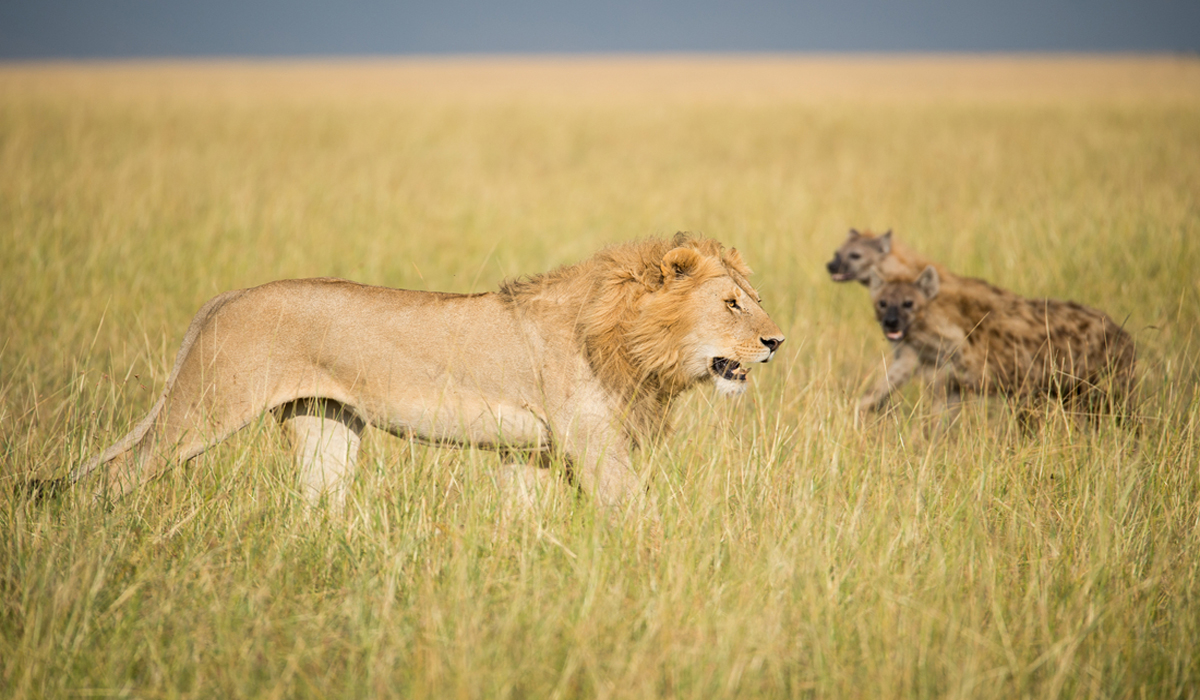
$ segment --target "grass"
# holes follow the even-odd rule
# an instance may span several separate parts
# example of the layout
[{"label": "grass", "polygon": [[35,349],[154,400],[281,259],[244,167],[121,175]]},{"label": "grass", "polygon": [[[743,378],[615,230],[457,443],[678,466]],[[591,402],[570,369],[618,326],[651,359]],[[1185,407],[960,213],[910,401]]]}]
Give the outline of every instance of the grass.
[{"label": "grass", "polygon": [[[139,697],[1195,697],[1200,686],[1200,367],[1200,63],[1193,58],[691,58],[672,59],[464,60],[345,63],[0,65],[0,694],[10,697],[130,696]],[[387,286],[466,292],[493,289],[502,278],[576,261],[609,242],[695,230],[739,248],[754,269],[765,306],[789,336],[778,362],[754,371],[750,393],[733,403],[700,389],[677,408],[675,435],[639,453],[662,521],[611,523],[585,500],[562,497],[518,522],[501,523],[492,453],[429,449],[370,432],[346,516],[305,515],[278,432],[268,420],[108,509],[77,493],[37,504],[17,487],[31,476],[54,477],[123,434],[157,398],[191,314],[214,293],[289,276],[335,275]],[[1002,403],[969,404],[952,431],[931,437],[927,400],[915,386],[891,414],[856,422],[853,402],[886,351],[862,289],[828,283],[821,267],[850,226],[888,229],[928,256],[1026,295],[1071,298],[1106,310],[1135,334],[1142,388],[1139,429],[1077,423],[1051,411],[1033,433],[1022,433]]]}]

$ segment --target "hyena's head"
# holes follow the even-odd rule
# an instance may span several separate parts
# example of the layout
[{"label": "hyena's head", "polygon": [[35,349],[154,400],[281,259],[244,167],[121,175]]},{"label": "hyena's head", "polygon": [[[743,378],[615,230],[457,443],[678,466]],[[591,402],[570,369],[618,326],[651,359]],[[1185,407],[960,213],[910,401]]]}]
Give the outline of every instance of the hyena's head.
[{"label": "hyena's head", "polygon": [[850,229],[847,239],[835,252],[833,259],[825,265],[833,281],[838,282],[857,281],[863,284],[868,284],[869,274],[892,250],[892,232],[890,228],[885,234],[878,236]]},{"label": "hyena's head", "polygon": [[914,322],[919,319],[930,302],[937,296],[939,288],[939,276],[934,266],[927,266],[914,282],[900,281],[887,282],[873,269],[869,274],[869,287],[876,317],[885,335],[889,340],[897,342],[904,340]]}]

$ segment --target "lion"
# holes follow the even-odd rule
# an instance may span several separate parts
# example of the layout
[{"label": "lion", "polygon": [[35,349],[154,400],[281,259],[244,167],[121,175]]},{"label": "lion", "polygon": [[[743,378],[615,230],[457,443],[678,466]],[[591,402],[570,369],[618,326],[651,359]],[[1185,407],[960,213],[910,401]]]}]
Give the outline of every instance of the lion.
[{"label": "lion", "polygon": [[716,241],[680,233],[670,240],[646,240],[606,248],[587,260],[543,274],[505,282],[493,293],[459,294],[391,289],[329,278],[286,280],[221,294],[205,304],[192,320],[160,399],[127,435],[69,474],[72,485],[102,468],[94,495],[119,497],[198,455],[270,411],[281,422],[293,448],[306,501],[341,508],[366,426],[427,443],[445,446],[478,446],[502,451],[561,456],[579,487],[602,506],[619,507],[640,488],[630,454],[640,441],[664,433],[672,399],[695,385],[712,383],[721,394],[736,396],[745,390],[751,365],[768,362],[786,338],[764,310],[741,255]]},{"label": "lion", "polygon": [[881,409],[894,389],[906,382],[916,370],[924,369],[933,375],[940,411],[954,414],[963,393],[1000,394],[1021,401],[1024,418],[1031,403],[1055,397],[1068,406],[1083,406],[1093,413],[1109,409],[1119,414],[1127,410],[1133,387],[1136,356],[1133,338],[1104,312],[1074,302],[1049,299],[1030,299],[981,281],[951,289],[941,287],[938,270],[931,264],[913,281],[886,281],[876,270],[869,273],[869,287],[877,321],[896,350],[895,359],[860,403],[861,410]]}]

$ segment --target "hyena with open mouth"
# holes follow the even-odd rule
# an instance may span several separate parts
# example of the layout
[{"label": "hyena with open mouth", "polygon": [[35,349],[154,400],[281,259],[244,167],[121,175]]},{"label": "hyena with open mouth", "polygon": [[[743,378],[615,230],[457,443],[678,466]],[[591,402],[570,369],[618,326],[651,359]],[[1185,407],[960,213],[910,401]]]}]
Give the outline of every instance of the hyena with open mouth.
[{"label": "hyena with open mouth", "polygon": [[894,360],[859,404],[862,410],[876,410],[885,405],[891,392],[906,382],[918,369],[931,372],[941,409],[956,410],[962,393],[999,394],[1030,402],[1057,397],[1067,408],[1090,413],[1125,410],[1132,393],[1136,358],[1132,337],[1105,313],[1074,302],[1045,299],[1029,299],[978,280],[967,280],[953,288],[942,288],[937,269],[930,265],[913,281],[887,281],[874,269],[867,274],[875,315],[887,339],[898,349]]}]

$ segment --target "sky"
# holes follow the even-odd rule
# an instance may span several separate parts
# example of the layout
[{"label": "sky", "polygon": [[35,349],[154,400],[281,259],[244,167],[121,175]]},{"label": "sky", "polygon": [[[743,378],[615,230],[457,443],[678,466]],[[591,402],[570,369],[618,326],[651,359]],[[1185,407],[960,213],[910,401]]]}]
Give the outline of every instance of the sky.
[{"label": "sky", "polygon": [[278,0],[0,0],[0,60],[178,57],[295,57],[475,54],[718,52],[1113,52],[1200,53],[1200,0],[663,0],[428,0],[421,2]]}]

